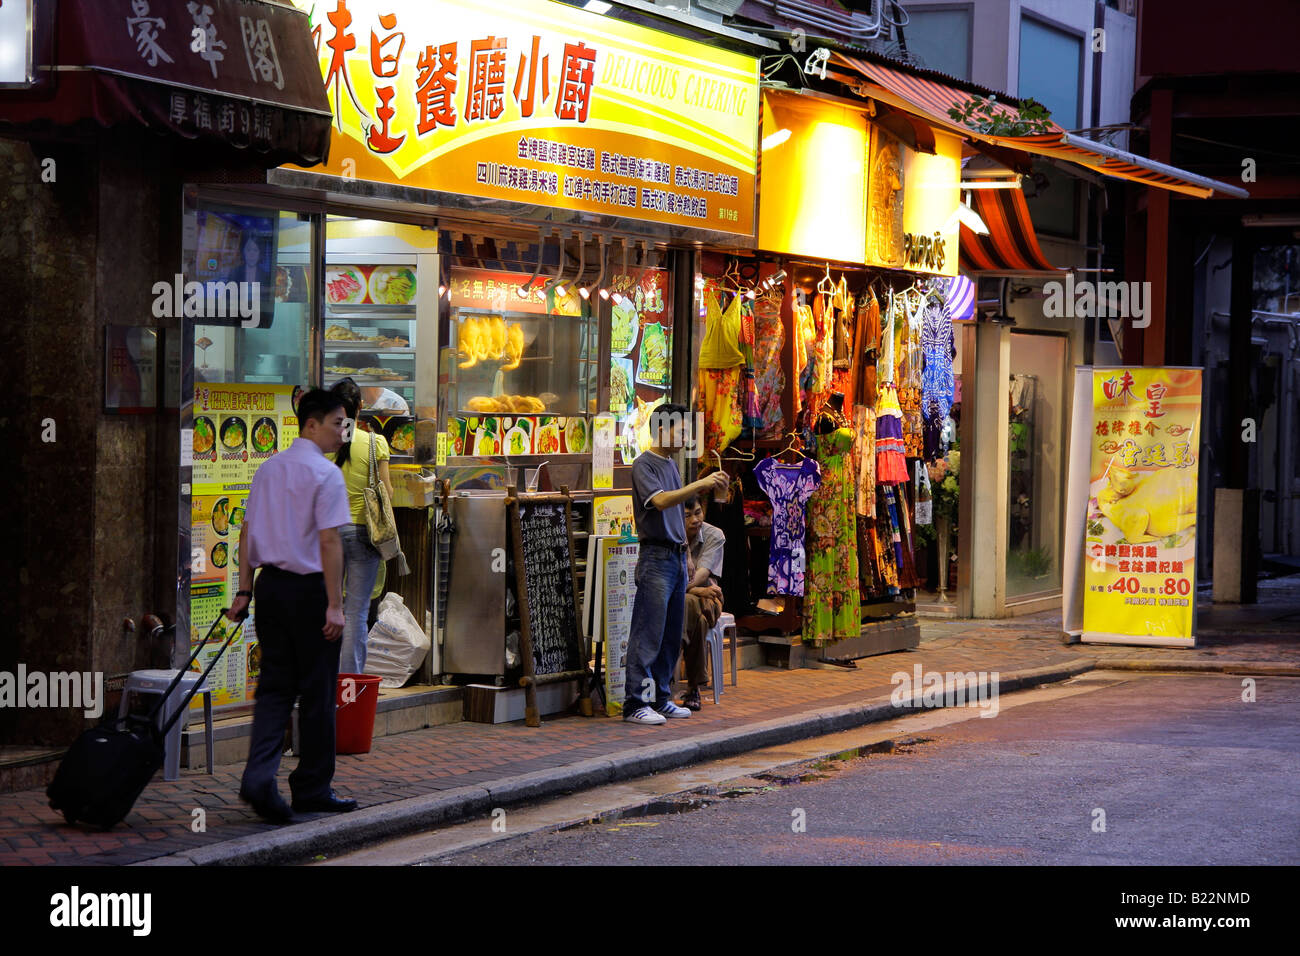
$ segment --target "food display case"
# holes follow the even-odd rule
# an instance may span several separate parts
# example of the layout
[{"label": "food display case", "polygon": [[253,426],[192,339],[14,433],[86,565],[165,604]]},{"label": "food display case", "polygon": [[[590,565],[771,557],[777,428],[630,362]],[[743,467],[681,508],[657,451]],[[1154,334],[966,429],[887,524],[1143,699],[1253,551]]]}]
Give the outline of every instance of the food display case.
[{"label": "food display case", "polygon": [[324,383],[327,388],[348,375],[362,388],[387,388],[399,394],[409,405],[414,401],[416,340],[416,295],[418,284],[416,257],[370,256],[363,262],[354,257],[328,256],[325,275]]},{"label": "food display case", "polygon": [[597,411],[598,357],[596,320],[587,304],[522,294],[519,288],[526,276],[477,272],[452,273],[449,340],[442,356],[444,418],[451,457],[555,458],[565,456],[584,456],[589,463],[591,450],[590,420]]}]

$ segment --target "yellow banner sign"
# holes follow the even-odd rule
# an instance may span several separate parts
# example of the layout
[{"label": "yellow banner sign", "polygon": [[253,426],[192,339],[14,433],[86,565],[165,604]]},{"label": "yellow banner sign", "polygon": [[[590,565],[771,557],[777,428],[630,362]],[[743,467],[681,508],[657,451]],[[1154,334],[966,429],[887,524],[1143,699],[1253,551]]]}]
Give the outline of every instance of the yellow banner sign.
[{"label": "yellow banner sign", "polygon": [[1200,368],[1094,368],[1089,511],[1086,528],[1086,560],[1083,639],[1103,642],[1192,646],[1196,587],[1195,568],[1201,380]]},{"label": "yellow banner sign", "polygon": [[508,5],[469,0],[293,0],[310,15],[325,85],[335,119],[329,163],[312,171],[481,197],[752,235],[758,99],[757,60],[547,0],[513,0]]}]

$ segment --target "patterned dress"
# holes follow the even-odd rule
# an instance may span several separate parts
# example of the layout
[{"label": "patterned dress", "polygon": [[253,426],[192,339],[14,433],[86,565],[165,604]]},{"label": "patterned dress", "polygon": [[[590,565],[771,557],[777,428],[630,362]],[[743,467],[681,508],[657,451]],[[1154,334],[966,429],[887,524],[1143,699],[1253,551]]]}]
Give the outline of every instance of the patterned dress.
[{"label": "patterned dress", "polygon": [[855,437],[852,428],[842,427],[828,434],[817,436],[817,455],[821,465],[822,483],[808,504],[809,588],[803,604],[803,642],[817,646],[860,635],[861,619],[854,482],[851,451]]},{"label": "patterned dress", "polygon": [[768,593],[802,596],[805,592],[805,504],[821,482],[821,471],[817,461],[805,459],[797,465],[784,465],[769,457],[759,462],[753,472],[755,480],[772,502],[772,526],[769,552]]},{"label": "patterned dress", "polygon": [[785,339],[784,325],[781,318],[781,294],[760,295],[754,304],[755,338],[754,355],[759,412],[761,420],[761,438],[778,438],[783,428],[782,394],[785,387],[785,377],[781,361],[781,354]]}]

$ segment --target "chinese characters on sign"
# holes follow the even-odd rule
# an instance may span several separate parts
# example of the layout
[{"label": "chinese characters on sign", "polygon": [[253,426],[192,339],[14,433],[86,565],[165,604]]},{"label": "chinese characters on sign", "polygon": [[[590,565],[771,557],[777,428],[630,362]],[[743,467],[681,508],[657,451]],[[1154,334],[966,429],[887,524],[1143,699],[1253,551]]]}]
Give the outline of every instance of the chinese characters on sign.
[{"label": "chinese characters on sign", "polygon": [[[724,228],[730,232],[752,231],[756,145],[757,67],[754,59],[541,0],[520,0],[499,11],[472,0],[444,0],[434,5],[385,5],[376,0],[295,0],[300,9],[312,11],[322,75],[338,131],[325,172],[462,193],[595,211],[616,207],[623,216]],[[642,74],[659,77],[653,90],[634,90]],[[659,52],[651,75],[644,67],[647,49]]]}]

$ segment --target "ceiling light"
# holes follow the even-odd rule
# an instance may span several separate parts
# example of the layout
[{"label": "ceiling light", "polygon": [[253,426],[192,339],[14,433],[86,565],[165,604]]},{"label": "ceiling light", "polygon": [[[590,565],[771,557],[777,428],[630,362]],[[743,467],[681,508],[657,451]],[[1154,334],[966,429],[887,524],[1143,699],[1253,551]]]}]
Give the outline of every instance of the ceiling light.
[{"label": "ceiling light", "polygon": [[603,0],[588,0],[583,9],[602,15],[608,12],[611,8],[612,4]]},{"label": "ceiling light", "polygon": [[567,291],[562,281],[561,283],[556,283],[555,292],[558,298],[563,298],[567,297]]},{"label": "ceiling light", "polygon": [[588,286],[583,286],[578,289],[579,294],[584,300],[589,299],[590,295],[590,290]]},{"label": "ceiling light", "polygon": [[615,291],[612,295],[612,299],[616,305],[620,305],[624,302],[624,298],[621,293]]},{"label": "ceiling light", "polygon": [[790,138],[792,132],[787,128],[783,128],[774,132],[762,140],[761,148],[765,151],[780,145]]},{"label": "ceiling light", "polygon": [[602,300],[607,300],[610,298],[610,291],[606,288],[603,287],[599,289],[599,294]]},{"label": "ceiling light", "polygon": [[438,294],[440,298],[444,296],[447,292],[447,286],[444,284],[440,284],[438,287]]}]

